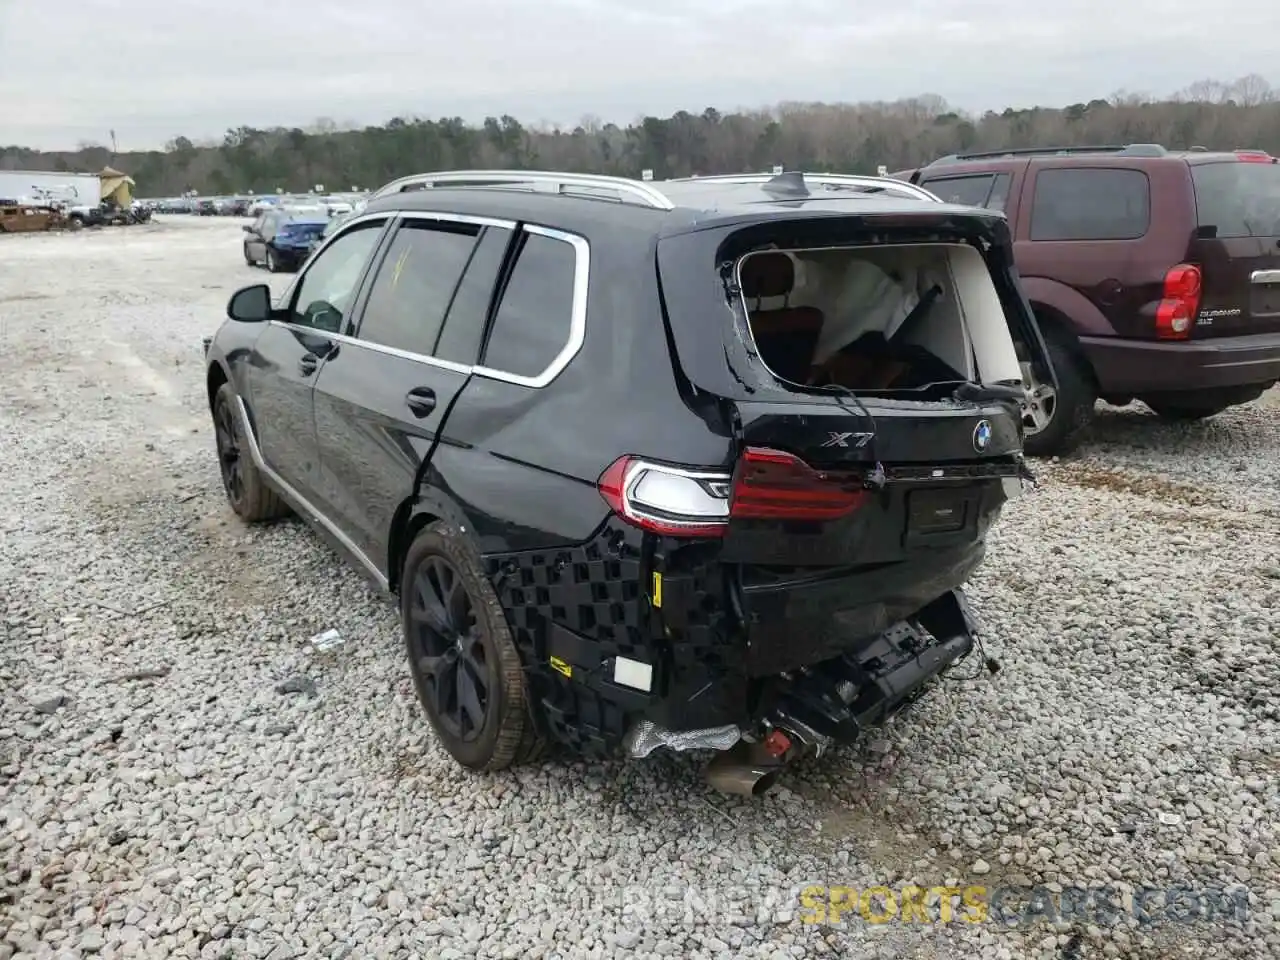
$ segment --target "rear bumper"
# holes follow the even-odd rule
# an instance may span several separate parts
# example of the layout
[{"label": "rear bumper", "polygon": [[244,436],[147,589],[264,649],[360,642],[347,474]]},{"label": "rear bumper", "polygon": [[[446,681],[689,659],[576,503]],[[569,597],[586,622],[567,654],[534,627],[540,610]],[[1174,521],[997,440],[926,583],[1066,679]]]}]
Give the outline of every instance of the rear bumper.
[{"label": "rear bumper", "polygon": [[[856,660],[880,638],[965,582],[982,562],[986,546],[979,541],[871,569],[838,575],[791,576],[772,583],[747,585],[740,593],[741,611],[725,608],[714,618],[708,613],[714,595],[705,577],[666,577],[660,631],[673,639],[669,664],[655,698],[645,709],[645,717],[670,730],[699,729],[727,724],[750,725],[760,717],[760,698],[779,676],[847,656]],[[949,638],[925,625],[940,641]]]},{"label": "rear bumper", "polygon": [[1280,332],[1255,335],[1180,342],[1139,341],[1114,338],[1081,337],[1080,343],[1093,368],[1103,393],[1126,394],[1187,392],[1196,390],[1268,384],[1280,380]]},{"label": "rear bumper", "polygon": [[[972,647],[972,632],[958,588],[983,560],[983,542],[920,553],[909,561],[846,574],[741,588],[737,565],[719,563],[700,545],[678,546],[649,563],[629,547],[619,550],[614,536],[630,534],[611,525],[589,543],[545,552],[485,556],[486,565],[523,659],[534,718],[547,735],[581,753],[600,756],[615,753],[636,721],[647,720],[670,732],[732,725],[749,730],[777,709],[808,717],[831,684],[849,680],[854,699],[829,703],[828,716],[804,720],[814,727],[835,722],[834,736],[843,737],[886,716],[910,699]],[[661,574],[660,598],[650,589],[654,574]]]}]

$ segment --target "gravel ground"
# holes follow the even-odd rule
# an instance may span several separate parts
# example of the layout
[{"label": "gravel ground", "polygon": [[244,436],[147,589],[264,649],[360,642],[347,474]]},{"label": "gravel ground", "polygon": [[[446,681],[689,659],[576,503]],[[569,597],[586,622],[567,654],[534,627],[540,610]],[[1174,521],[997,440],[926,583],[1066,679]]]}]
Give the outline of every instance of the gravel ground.
[{"label": "gravel ground", "polygon": [[[199,337],[214,332],[233,288],[264,276],[240,262],[238,222],[172,218],[146,226],[0,241],[0,639],[0,957],[611,957],[1191,958],[1280,956],[1280,484],[1280,398],[1273,394],[1200,425],[1162,426],[1142,409],[1102,410],[1092,443],[1067,461],[1037,464],[1041,486],[1007,510],[973,591],[999,673],[955,680],[863,747],[803,764],[761,801],[722,797],[701,782],[699,757],[588,765],[566,761],[486,778],[463,774],[433,743],[410,690],[393,610],[295,521],[250,531],[235,520],[221,495],[203,395]],[[918,884],[1237,888],[1247,891],[1247,917],[1202,922],[868,923],[851,912],[838,924],[809,924],[795,891],[806,886],[899,886]],[[306,638],[333,626],[347,642],[315,653]]]}]

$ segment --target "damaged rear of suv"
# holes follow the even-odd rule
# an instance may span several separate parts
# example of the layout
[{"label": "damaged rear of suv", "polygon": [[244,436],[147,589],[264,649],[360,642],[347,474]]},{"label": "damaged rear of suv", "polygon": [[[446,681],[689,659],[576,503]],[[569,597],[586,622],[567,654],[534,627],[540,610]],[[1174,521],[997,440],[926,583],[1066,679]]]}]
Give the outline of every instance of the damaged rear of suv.
[{"label": "damaged rear of suv", "polygon": [[1020,354],[1053,377],[1037,328],[1010,269],[1010,245],[1002,217],[921,202],[833,199],[830,191],[811,193],[801,177],[782,175],[754,198],[747,187],[720,197],[698,183],[663,185],[678,202],[718,201],[724,219],[662,237],[656,248],[667,329],[686,404],[726,443],[720,469],[622,459],[606,473],[602,487],[615,513],[651,535],[649,634],[669,645],[665,694],[627,739],[633,754],[657,744],[737,743],[709,769],[721,788],[758,793],[796,753],[852,739],[914,699],[974,645],[974,627],[960,588],[982,560],[987,530],[1023,482],[1019,402],[1023,397]]},{"label": "damaged rear of suv", "polygon": [[[531,759],[552,742],[592,755],[646,755],[657,747],[718,749],[708,775],[721,790],[760,794],[796,756],[850,740],[902,709],[974,647],[977,631],[960,588],[982,561],[988,530],[1027,476],[1021,455],[1024,363],[1053,382],[1044,344],[1015,278],[1006,223],[998,213],[942,204],[919,188],[874,178],[785,175],[649,183],[566,174],[476,171],[415,176],[387,186],[318,248],[287,304],[262,315],[288,332],[275,345],[223,328],[209,350],[214,418],[245,451],[227,493],[264,486],[319,525],[382,585],[398,591],[410,667],[426,713],[446,749],[463,765],[488,770]],[[374,345],[380,294],[401,284],[415,312],[439,300],[429,343],[415,348],[404,312],[395,348]],[[299,412],[300,393],[268,379],[288,364],[291,337],[312,372],[312,443],[279,417]],[[445,257],[415,257],[407,232],[446,233],[458,276],[434,277]],[[310,272],[326,278],[325,304],[306,302]],[[378,234],[348,244],[355,267],[332,253],[362,229]],[[252,322],[267,306],[240,307],[230,304],[231,318]],[[262,496],[242,494],[237,511],[251,520]],[[539,343],[550,317],[562,333]]]}]

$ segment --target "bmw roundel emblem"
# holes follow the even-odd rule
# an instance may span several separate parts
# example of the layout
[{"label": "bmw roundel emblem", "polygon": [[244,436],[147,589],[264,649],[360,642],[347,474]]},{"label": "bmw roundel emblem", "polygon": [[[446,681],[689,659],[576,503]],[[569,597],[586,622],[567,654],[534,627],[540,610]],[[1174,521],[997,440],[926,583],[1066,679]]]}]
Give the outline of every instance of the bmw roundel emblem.
[{"label": "bmw roundel emblem", "polygon": [[976,452],[980,453],[984,452],[990,445],[992,438],[992,427],[989,421],[984,419],[978,422],[974,429],[972,437],[973,446]]}]

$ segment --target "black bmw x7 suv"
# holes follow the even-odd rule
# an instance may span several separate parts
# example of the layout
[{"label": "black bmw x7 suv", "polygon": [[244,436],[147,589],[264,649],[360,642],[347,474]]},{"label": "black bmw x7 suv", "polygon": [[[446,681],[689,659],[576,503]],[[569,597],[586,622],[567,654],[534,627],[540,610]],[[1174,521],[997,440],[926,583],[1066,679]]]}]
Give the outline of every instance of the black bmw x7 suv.
[{"label": "black bmw x7 suv", "polygon": [[1053,381],[1043,342],[1016,279],[1005,220],[995,212],[943,204],[919,187],[888,180],[793,173],[656,182],[552,173],[467,171],[409,177],[390,184],[323,242],[279,304],[264,284],[241,289],[228,302],[229,319],[206,344],[207,385],[224,485],[233,510],[248,522],[298,513],[399,602],[412,679],[439,741],[460,764],[486,770],[530,760],[555,743],[592,755],[645,755],[656,747],[718,749],[708,775],[722,789],[757,795],[794,756],[848,740],[897,712],[974,647],[976,630],[960,588],[982,560],[989,527],[1022,484],[1022,361]]}]

